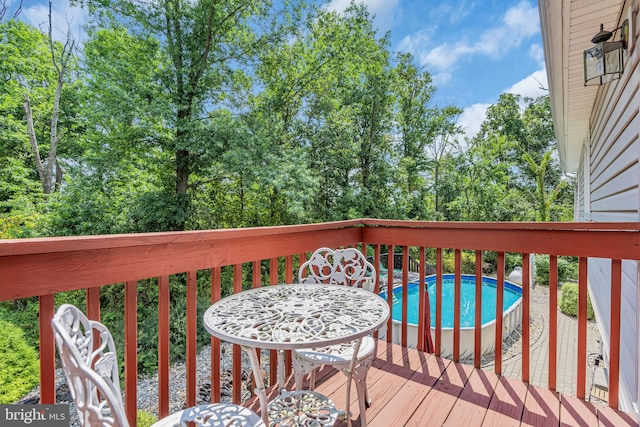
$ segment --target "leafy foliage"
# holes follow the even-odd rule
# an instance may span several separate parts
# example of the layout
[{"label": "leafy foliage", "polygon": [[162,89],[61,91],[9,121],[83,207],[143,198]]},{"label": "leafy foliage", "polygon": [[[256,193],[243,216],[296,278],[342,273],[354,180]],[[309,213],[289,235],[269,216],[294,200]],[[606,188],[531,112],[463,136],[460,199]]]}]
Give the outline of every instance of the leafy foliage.
[{"label": "leafy foliage", "polygon": [[13,403],[33,388],[39,381],[39,365],[36,350],[27,343],[20,328],[4,320],[0,320],[0,371],[2,374],[0,377],[0,404]]},{"label": "leafy foliage", "polygon": [[136,418],[136,423],[138,427],[149,427],[153,425],[157,420],[157,418],[151,413],[144,411],[137,411]]},{"label": "leafy foliage", "polygon": [[[562,287],[559,305],[560,310],[564,313],[571,316],[577,316],[578,312],[578,284],[574,283],[565,283]],[[589,295],[587,295],[587,318],[592,319],[595,317]]]},{"label": "leafy foliage", "polygon": [[[578,277],[578,263],[576,257],[558,257],[557,261],[558,281],[561,283],[568,281],[577,281]],[[536,258],[536,267],[537,283],[545,285],[549,285],[549,270],[550,266],[549,261],[549,256],[539,255]]]}]

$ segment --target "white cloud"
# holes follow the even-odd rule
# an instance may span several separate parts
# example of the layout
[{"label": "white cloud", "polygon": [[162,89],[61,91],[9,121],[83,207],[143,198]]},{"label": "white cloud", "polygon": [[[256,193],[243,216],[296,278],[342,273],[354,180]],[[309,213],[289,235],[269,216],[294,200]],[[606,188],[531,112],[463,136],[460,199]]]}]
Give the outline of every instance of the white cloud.
[{"label": "white cloud", "polygon": [[332,11],[343,12],[349,5],[351,1],[352,0],[332,0],[327,6],[327,10]]},{"label": "white cloud", "polygon": [[[52,5],[52,27],[53,25],[52,35],[54,40],[63,42],[66,38],[67,31],[70,27],[73,36],[77,41],[83,32],[81,27],[88,22],[88,12],[84,9],[80,7],[71,7],[68,2],[54,2]],[[23,19],[30,24],[44,32],[48,32],[49,22],[49,10],[48,5],[36,5],[24,9],[22,15]]]},{"label": "white cloud", "polygon": [[[367,5],[368,10],[372,13],[378,14],[383,12],[387,12],[394,9],[399,1],[400,0],[360,0],[355,3],[362,3]],[[336,11],[341,12],[345,10],[350,4],[352,0],[333,0],[327,5],[327,10],[332,11]]]},{"label": "white cloud", "polygon": [[512,49],[519,46],[526,40],[539,31],[539,21],[537,8],[526,1],[522,1],[506,11],[501,20],[500,25],[487,29],[478,36],[476,41],[463,40],[453,45],[447,43],[437,46],[429,51],[418,52],[416,44],[406,44],[414,48],[414,55],[421,61],[421,65],[427,66],[433,70],[433,74],[448,72],[463,58],[478,55],[488,56],[494,58],[499,58]]},{"label": "white cloud", "polygon": [[[465,107],[457,122],[463,129],[463,134],[458,141],[463,144],[465,138],[471,138],[477,135],[483,121],[485,120],[488,107],[492,105],[488,103],[478,103]],[[524,97],[536,98],[540,96],[548,94],[548,90],[544,90],[540,87],[547,87],[547,77],[545,69],[541,69],[533,73],[505,90],[504,93],[509,93],[518,94]]]},{"label": "white cloud", "polygon": [[428,32],[424,30],[421,30],[415,33],[406,35],[398,44],[398,50],[405,52],[418,52],[421,46],[427,45],[430,41],[432,31]]},{"label": "white cloud", "polygon": [[548,94],[548,90],[542,88],[548,88],[546,69],[542,69],[536,71],[504,91],[506,93],[510,93],[522,95],[524,97],[536,98]]},{"label": "white cloud", "polygon": [[536,43],[535,43],[530,46],[529,51],[529,56],[540,64],[541,67],[544,67],[545,62],[544,55],[544,51],[541,45]]},{"label": "white cloud", "polygon": [[472,138],[477,134],[486,116],[486,111],[491,104],[479,103],[465,107],[457,122],[462,128],[464,133],[461,140],[459,142],[464,142],[462,138]]}]

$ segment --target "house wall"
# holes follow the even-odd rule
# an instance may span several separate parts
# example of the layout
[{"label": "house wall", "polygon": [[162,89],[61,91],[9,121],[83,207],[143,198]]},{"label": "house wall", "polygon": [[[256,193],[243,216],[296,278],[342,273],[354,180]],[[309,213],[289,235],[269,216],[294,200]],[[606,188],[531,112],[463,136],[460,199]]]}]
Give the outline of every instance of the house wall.
[{"label": "house wall", "polygon": [[[640,51],[639,41],[640,27],[637,22],[639,1],[631,3],[623,13],[620,22],[626,17],[631,21],[630,36],[624,72],[621,79],[601,86],[595,101],[590,120],[589,133],[586,139],[577,180],[576,210],[575,214],[576,220],[607,221],[640,221]],[[623,261],[620,366],[620,404],[622,409],[639,413],[640,401],[638,372],[639,368],[640,341],[638,337],[639,323],[640,294],[638,287],[640,272],[638,262]],[[610,305],[610,262],[599,259],[590,259],[588,266],[589,289],[606,353],[609,345]]]}]

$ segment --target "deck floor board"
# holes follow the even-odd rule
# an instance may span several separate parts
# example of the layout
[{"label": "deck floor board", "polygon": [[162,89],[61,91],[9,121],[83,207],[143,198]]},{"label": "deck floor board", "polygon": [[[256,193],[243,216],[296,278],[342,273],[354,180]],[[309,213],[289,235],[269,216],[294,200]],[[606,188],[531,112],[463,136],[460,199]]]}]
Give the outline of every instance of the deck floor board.
[{"label": "deck floor board", "polygon": [[[383,426],[553,426],[638,426],[638,420],[632,415],[524,383],[518,379],[499,375],[397,345],[379,341],[377,349],[377,357],[370,368],[367,380],[372,406],[366,410],[367,424],[372,427]],[[315,390],[330,397],[339,409],[344,409],[346,398],[346,376],[333,368],[324,368],[318,371]],[[355,386],[351,388],[351,419],[353,427],[362,427]],[[255,410],[260,410],[255,397],[244,404]],[[287,381],[287,387],[294,387],[292,375]],[[276,392],[272,387],[269,391],[270,398],[274,397]],[[343,427],[347,425],[347,421],[340,421],[336,426]]]}]

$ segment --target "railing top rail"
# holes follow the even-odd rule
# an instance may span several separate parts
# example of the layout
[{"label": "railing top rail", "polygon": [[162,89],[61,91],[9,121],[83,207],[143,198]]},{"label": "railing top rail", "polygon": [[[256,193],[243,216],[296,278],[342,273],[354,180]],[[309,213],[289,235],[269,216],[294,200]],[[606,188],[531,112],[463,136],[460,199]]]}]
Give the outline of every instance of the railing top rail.
[{"label": "railing top rail", "polygon": [[368,226],[415,228],[461,229],[479,229],[488,230],[492,229],[509,230],[548,230],[571,231],[623,231],[636,232],[640,231],[640,222],[445,222],[373,219],[368,218],[362,220],[363,225]]},{"label": "railing top rail", "polygon": [[286,256],[312,251],[321,246],[335,247],[356,245],[363,242],[371,244],[546,254],[630,260],[640,260],[640,223],[461,223],[358,219],[354,220],[302,225],[200,231],[4,240],[0,241],[0,301],[8,300],[123,282]]},{"label": "railing top rail", "polygon": [[200,242],[231,239],[281,235],[324,230],[334,230],[359,226],[363,225],[363,219],[299,225],[271,226],[197,231],[163,232],[81,236],[71,236],[19,239],[0,239],[0,256],[85,250],[119,248],[135,246],[144,246]]}]

